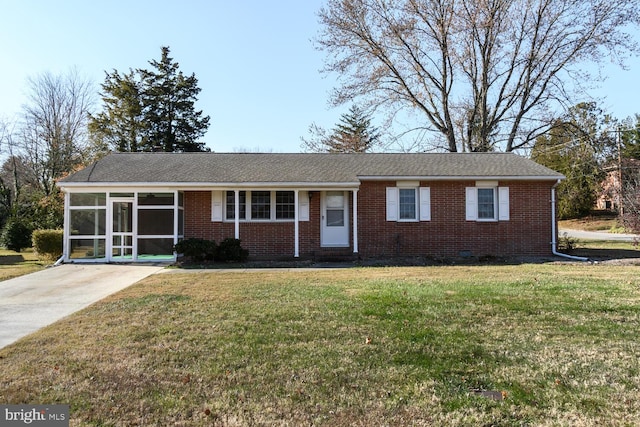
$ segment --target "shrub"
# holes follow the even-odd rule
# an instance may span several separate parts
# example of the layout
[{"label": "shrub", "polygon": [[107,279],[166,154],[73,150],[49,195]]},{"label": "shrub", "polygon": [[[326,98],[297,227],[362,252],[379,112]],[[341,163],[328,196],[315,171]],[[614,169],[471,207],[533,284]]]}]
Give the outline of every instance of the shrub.
[{"label": "shrub", "polygon": [[3,230],[1,238],[3,244],[7,249],[19,252],[23,249],[31,246],[31,230],[24,221],[18,218],[10,218],[7,222]]},{"label": "shrub", "polygon": [[195,238],[189,238],[191,239],[186,239],[179,242],[175,245],[174,250],[179,254],[181,254],[193,261],[199,262],[206,260],[213,261],[216,253],[216,245],[215,241]]},{"label": "shrub", "polygon": [[248,258],[249,252],[241,247],[241,240],[232,238],[227,238],[222,241],[218,247],[216,255],[217,260],[225,262],[244,262]]},{"label": "shrub", "polygon": [[46,229],[42,230],[35,230],[32,234],[32,241],[34,250],[38,255],[44,259],[55,260],[62,256],[63,248],[63,230],[57,229]]},{"label": "shrub", "polygon": [[557,247],[558,251],[568,253],[570,254],[575,248],[576,250],[576,243],[575,239],[571,238],[566,231],[558,240],[558,245]]}]

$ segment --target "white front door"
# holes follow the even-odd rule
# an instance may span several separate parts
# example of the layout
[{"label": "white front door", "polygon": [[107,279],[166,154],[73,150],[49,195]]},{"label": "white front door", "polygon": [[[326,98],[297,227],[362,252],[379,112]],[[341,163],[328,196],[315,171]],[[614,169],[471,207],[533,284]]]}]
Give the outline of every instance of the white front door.
[{"label": "white front door", "polygon": [[348,202],[347,192],[339,191],[328,191],[322,193],[321,220],[321,246],[326,247],[349,247],[349,233]]}]

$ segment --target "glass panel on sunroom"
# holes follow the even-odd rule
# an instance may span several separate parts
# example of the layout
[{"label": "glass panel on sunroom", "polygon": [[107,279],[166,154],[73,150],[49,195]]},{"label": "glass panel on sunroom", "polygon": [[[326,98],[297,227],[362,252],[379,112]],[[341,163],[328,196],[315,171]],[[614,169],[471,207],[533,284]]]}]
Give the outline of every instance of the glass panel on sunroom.
[{"label": "glass panel on sunroom", "polygon": [[138,240],[138,260],[173,260],[173,238],[142,238]]},{"label": "glass panel on sunroom", "polygon": [[138,209],[138,235],[174,235],[174,209]]},{"label": "glass panel on sunroom", "polygon": [[69,259],[94,259],[105,258],[106,254],[106,243],[105,239],[70,239],[70,250]]},{"label": "glass panel on sunroom", "polygon": [[138,205],[145,206],[153,206],[174,205],[174,193],[138,193]]},{"label": "glass panel on sunroom", "polygon": [[106,206],[106,193],[70,193],[70,206]]},{"label": "glass panel on sunroom", "polygon": [[98,235],[105,235],[106,225],[106,209],[72,209],[69,211],[70,219],[70,234],[75,235],[87,235],[91,236]]}]

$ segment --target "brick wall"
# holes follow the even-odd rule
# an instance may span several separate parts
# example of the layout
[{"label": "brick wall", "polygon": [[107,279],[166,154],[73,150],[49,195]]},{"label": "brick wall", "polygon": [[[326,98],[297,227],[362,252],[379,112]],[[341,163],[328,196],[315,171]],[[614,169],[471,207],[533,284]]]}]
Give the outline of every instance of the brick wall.
[{"label": "brick wall", "polygon": [[476,182],[421,182],[420,186],[431,187],[431,222],[386,222],[386,187],[395,186],[395,181],[385,182],[366,182],[362,184],[359,194],[359,246],[361,255],[374,257],[383,256],[425,255],[439,257],[459,256],[462,252],[469,252],[474,256],[495,255],[502,256],[551,255],[551,210],[550,201],[551,183],[529,182],[500,182],[499,186],[510,187],[510,221],[486,222],[465,221],[465,188],[474,186]]},{"label": "brick wall", "polygon": [[[466,252],[474,256],[545,256],[551,254],[551,216],[550,195],[552,182],[525,182],[505,181],[498,184],[510,188],[510,221],[493,222],[465,221],[465,188],[476,185],[474,181],[462,182],[421,182],[420,186],[431,187],[431,222],[386,222],[386,187],[395,186],[395,181],[384,182],[363,182],[358,193],[358,224],[359,255],[365,257],[424,256],[443,257],[456,257]],[[294,222],[242,222],[240,226],[240,237],[243,247],[248,249],[252,258],[292,258],[294,254]],[[227,237],[234,237],[234,222],[211,222],[211,191],[190,191],[185,193],[185,236],[212,239],[218,242]],[[320,247],[320,192],[311,192],[310,209],[310,221],[299,223],[299,250],[301,258],[317,258],[335,251]],[[352,252],[352,248],[337,250],[341,253]]]},{"label": "brick wall", "polygon": [[[294,222],[240,222],[240,238],[242,246],[250,251],[250,258],[260,258],[283,259],[293,258],[295,249],[294,244]],[[185,215],[185,238],[194,237],[212,240],[219,242],[226,238],[234,238],[235,226],[234,222],[211,222],[211,191],[190,191],[185,193],[184,205]],[[299,222],[299,253],[302,258],[308,258],[314,256],[317,249],[320,245],[319,214],[320,210],[319,193],[315,192],[310,202],[310,221]]]}]

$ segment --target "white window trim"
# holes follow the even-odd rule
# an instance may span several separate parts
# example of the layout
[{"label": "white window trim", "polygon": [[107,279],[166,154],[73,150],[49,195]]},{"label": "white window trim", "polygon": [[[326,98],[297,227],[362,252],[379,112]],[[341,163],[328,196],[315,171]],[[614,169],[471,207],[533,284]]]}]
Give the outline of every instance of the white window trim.
[{"label": "white window trim", "polygon": [[[487,222],[510,221],[509,191],[509,187],[499,187],[497,182],[477,182],[475,187],[467,187],[465,192],[466,216],[466,221]],[[478,189],[492,189],[494,200],[494,218],[478,218]]]},{"label": "white window trim", "polygon": [[[386,220],[390,222],[423,222],[431,220],[430,187],[419,187],[419,182],[412,182],[408,186],[406,182],[398,182],[396,187],[386,187]],[[415,218],[407,219],[400,219],[399,189],[414,189],[416,213]]]}]

